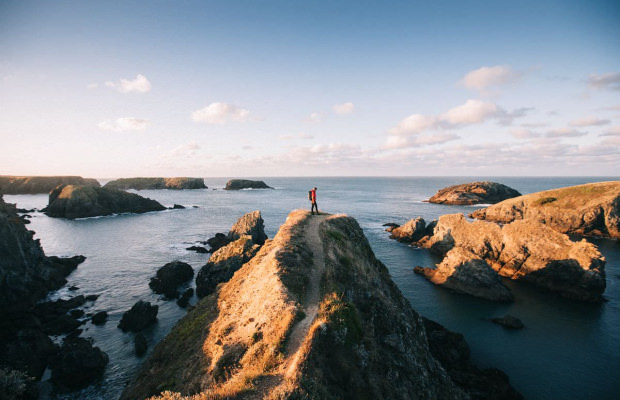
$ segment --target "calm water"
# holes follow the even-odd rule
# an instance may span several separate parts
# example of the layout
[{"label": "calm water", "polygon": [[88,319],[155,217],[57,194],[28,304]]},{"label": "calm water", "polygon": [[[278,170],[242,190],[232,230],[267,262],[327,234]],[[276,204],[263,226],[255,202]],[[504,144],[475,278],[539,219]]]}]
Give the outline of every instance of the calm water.
[{"label": "calm water", "polygon": [[[111,357],[103,381],[95,386],[62,398],[79,399],[117,399],[125,384],[145,359],[134,357],[132,334],[126,334],[116,327],[123,313],[140,299],[159,305],[158,323],[146,333],[151,351],[185,312],[173,302],[166,302],[149,290],[148,281],[158,268],[174,259],[190,263],[196,272],[207,261],[207,256],[184,250],[188,246],[211,237],[217,232],[226,232],[243,213],[257,209],[261,210],[269,237],[273,237],[291,209],[308,208],[307,191],[317,185],[319,209],[332,213],[345,213],[355,217],[363,228],[378,258],[387,265],[393,278],[418,312],[445,325],[449,329],[463,333],[471,347],[473,359],[480,367],[499,367],[510,376],[512,384],[529,399],[620,399],[620,243],[609,240],[593,240],[607,259],[607,288],[604,296],[610,301],[600,304],[584,304],[541,293],[530,287],[508,282],[517,300],[511,304],[498,304],[452,293],[434,286],[412,272],[415,265],[431,266],[434,261],[428,253],[390,240],[381,224],[388,222],[404,223],[412,217],[423,216],[428,222],[442,214],[473,211],[475,206],[442,206],[422,202],[444,186],[483,179],[488,179],[507,184],[524,194],[547,189],[612,179],[608,178],[538,178],[435,177],[431,178],[269,178],[265,181],[278,190],[222,191],[226,179],[206,178],[209,189],[185,191],[141,191],[140,195],[155,199],[167,206],[178,204],[200,207],[154,213],[73,220],[51,219],[40,213],[34,213],[29,228],[35,231],[47,254],[65,256],[83,254],[88,258],[68,279],[68,286],[75,285],[80,289],[73,293],[63,288],[51,298],[65,298],[78,294],[100,294],[87,312],[106,311],[111,315],[103,327],[85,323],[82,336],[94,338],[95,343]],[[48,195],[6,195],[5,200],[24,208],[45,207]],[[527,328],[513,332],[488,322],[487,318],[509,313],[519,317]],[[61,398],[49,393],[49,384],[43,384],[44,398]]]}]

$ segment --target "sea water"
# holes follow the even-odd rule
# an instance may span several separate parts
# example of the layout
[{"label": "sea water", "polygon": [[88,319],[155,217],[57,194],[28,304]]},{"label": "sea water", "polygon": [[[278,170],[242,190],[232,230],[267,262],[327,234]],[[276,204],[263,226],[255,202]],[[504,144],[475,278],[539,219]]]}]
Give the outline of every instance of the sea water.
[{"label": "sea water", "polygon": [[[71,220],[49,218],[40,212],[33,212],[29,229],[35,231],[47,255],[69,256],[81,254],[88,258],[69,277],[66,287],[50,295],[50,299],[67,298],[80,294],[96,294],[100,297],[93,303],[87,303],[86,312],[108,311],[109,317],[105,326],[84,323],[82,336],[91,338],[111,358],[102,381],[84,390],[67,395],[53,394],[48,381],[41,384],[44,399],[117,399],[124,387],[148,356],[137,358],[133,352],[133,333],[124,333],[116,327],[123,313],[140,299],[159,305],[158,322],[145,332],[149,345],[149,353],[186,312],[173,301],[167,301],[150,290],[148,283],[159,267],[176,259],[191,264],[196,272],[207,262],[208,255],[187,251],[187,247],[206,240],[218,232],[227,232],[240,216],[249,211],[260,210],[264,219],[266,233],[272,238],[291,210],[309,207],[307,192],[316,185],[319,210],[330,213],[345,213],[357,219],[377,256],[387,267],[402,292],[420,314],[437,321],[452,330],[463,333],[471,348],[472,359],[480,368],[495,367],[507,372],[513,386],[529,399],[620,399],[620,244],[617,240],[591,239],[606,258],[607,287],[605,293],[606,302],[595,304],[581,303],[540,291],[528,285],[505,281],[515,295],[515,302],[508,304],[495,303],[457,294],[435,286],[412,272],[415,266],[431,266],[438,261],[426,251],[390,240],[382,225],[388,222],[404,223],[412,218],[421,216],[428,222],[445,213],[469,213],[479,207],[438,205],[423,202],[444,186],[478,180],[491,180],[505,184],[525,194],[543,190],[617,178],[576,177],[572,178],[458,177],[372,178],[264,178],[275,190],[224,191],[226,178],[206,178],[207,190],[146,190],[138,192],[141,196],[152,198],[167,206],[182,204],[188,208],[141,214],[131,214]],[[47,203],[47,195],[4,195],[5,201],[15,203],[21,208],[43,208]],[[524,321],[525,329],[512,332],[490,322],[487,318],[512,314]]]}]

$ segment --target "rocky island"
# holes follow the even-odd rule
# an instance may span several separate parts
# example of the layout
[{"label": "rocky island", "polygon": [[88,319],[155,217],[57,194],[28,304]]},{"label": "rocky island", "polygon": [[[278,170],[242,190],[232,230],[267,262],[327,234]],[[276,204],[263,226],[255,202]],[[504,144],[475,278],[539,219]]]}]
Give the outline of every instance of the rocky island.
[{"label": "rocky island", "polygon": [[[344,215],[311,217],[307,211],[293,211],[274,239],[268,240],[229,280],[199,302],[156,347],[144,366],[124,392],[121,399],[143,399],[154,395],[158,399],[180,399],[197,394],[203,398],[257,398],[428,399],[469,399],[474,392],[477,398],[491,398],[498,393],[507,393],[503,398],[517,399],[521,396],[510,387],[507,376],[496,373],[484,374],[462,364],[458,370],[451,368],[449,359],[441,356],[443,338],[450,336],[443,328],[433,327],[433,345],[442,361],[438,361],[429,345],[425,324],[393,282],[386,267],[376,259],[361,228],[354,219]],[[474,385],[468,377],[473,373],[480,380]],[[469,356],[465,348],[462,353],[465,360]]]},{"label": "rocky island", "polygon": [[274,189],[268,186],[264,181],[255,180],[237,179],[232,179],[227,182],[224,190],[232,190],[255,189]]},{"label": "rocky island", "polygon": [[137,178],[122,178],[111,181],[105,184],[103,187],[126,190],[130,189],[139,190],[168,189],[174,190],[193,189],[207,189],[203,178],[176,177],[172,178],[155,177],[151,178],[139,177]]},{"label": "rocky island", "polygon": [[522,195],[519,192],[505,185],[498,183],[486,181],[481,181],[450,186],[440,190],[427,201],[433,203],[452,205],[493,204],[508,199]]},{"label": "rocky island", "polygon": [[620,238],[620,181],[592,183],[534,193],[503,201],[490,207],[475,211],[471,216],[478,219],[506,223],[518,220],[533,220],[543,223],[550,228],[563,233],[572,233],[584,235],[601,236]]},{"label": "rocky island", "polygon": [[88,179],[78,176],[0,176],[0,193],[9,194],[32,194],[49,193],[51,190],[60,185],[74,185],[99,187],[100,185],[98,181],[94,179]]},{"label": "rocky island", "polygon": [[103,187],[82,186],[68,185],[61,185],[50,192],[48,205],[44,211],[47,216],[58,218],[79,218],[110,215],[117,213],[143,213],[153,211],[161,211],[167,208],[154,200],[121,190]]}]

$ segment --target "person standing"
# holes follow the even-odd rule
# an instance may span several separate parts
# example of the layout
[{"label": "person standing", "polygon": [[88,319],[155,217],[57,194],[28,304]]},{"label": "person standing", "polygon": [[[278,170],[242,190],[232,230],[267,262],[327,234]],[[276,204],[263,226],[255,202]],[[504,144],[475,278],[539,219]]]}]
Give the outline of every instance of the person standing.
[{"label": "person standing", "polygon": [[310,193],[311,209],[311,213],[314,214],[314,210],[316,209],[316,212],[318,216],[319,214],[318,208],[317,204],[316,199],[316,194],[317,188],[315,187],[310,191],[309,195]]}]

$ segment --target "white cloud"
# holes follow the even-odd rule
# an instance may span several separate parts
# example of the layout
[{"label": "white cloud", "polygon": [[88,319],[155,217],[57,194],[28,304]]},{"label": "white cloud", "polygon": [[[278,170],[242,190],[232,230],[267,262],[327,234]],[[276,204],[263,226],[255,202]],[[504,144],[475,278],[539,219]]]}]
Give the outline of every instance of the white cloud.
[{"label": "white cloud", "polygon": [[314,112],[310,114],[306,120],[308,122],[313,123],[317,123],[321,122],[322,118],[322,113],[316,112]]},{"label": "white cloud", "polygon": [[533,138],[540,137],[540,134],[532,131],[528,129],[519,128],[511,131],[512,136],[519,139],[529,139]]},{"label": "white cloud", "polygon": [[482,92],[491,87],[512,83],[518,81],[521,77],[522,74],[512,70],[510,66],[497,66],[489,67],[485,66],[467,73],[460,82],[464,87]]},{"label": "white cloud", "polygon": [[601,119],[593,117],[588,117],[580,119],[571,121],[570,125],[574,127],[578,127],[597,126],[606,125],[610,123],[610,120],[606,119]]},{"label": "white cloud", "polygon": [[390,130],[390,134],[395,135],[401,135],[416,134],[428,129],[433,129],[437,127],[439,120],[437,117],[431,116],[427,116],[419,114],[414,114],[404,119],[395,127]]},{"label": "white cloud", "polygon": [[620,90],[620,73],[609,73],[605,74],[600,74],[602,75],[594,74],[590,75],[588,79],[588,84],[590,88],[597,89],[601,89]]},{"label": "white cloud", "polygon": [[460,136],[455,134],[441,133],[443,134],[438,134],[418,136],[409,137],[395,136],[389,136],[387,141],[383,148],[384,149],[400,149],[414,147],[421,147],[441,144],[460,139]]},{"label": "white cloud", "polygon": [[441,117],[441,120],[445,121],[452,125],[465,125],[478,123],[482,122],[489,117],[497,115],[499,109],[497,105],[477,100],[469,99],[465,104],[452,108]]},{"label": "white cloud", "polygon": [[245,109],[237,107],[231,104],[220,102],[215,102],[201,109],[192,112],[191,117],[193,121],[211,124],[224,124],[230,121],[237,121],[242,122],[247,120],[249,116],[249,111]]},{"label": "white cloud", "polygon": [[113,88],[122,93],[128,93],[132,92],[145,93],[151,90],[151,84],[147,78],[143,74],[138,74],[135,79],[131,80],[121,78],[118,82],[109,81],[104,83],[108,87]]},{"label": "white cloud", "polygon": [[349,102],[346,102],[341,104],[337,104],[333,106],[333,109],[336,114],[343,115],[350,114],[354,111],[355,107],[353,103]]},{"label": "white cloud", "polygon": [[587,135],[587,132],[581,131],[576,130],[571,128],[559,128],[555,129],[552,129],[548,131],[547,130],[546,137],[552,138],[559,137],[579,137]]},{"label": "white cloud", "polygon": [[105,120],[99,123],[98,126],[101,129],[115,131],[140,131],[146,129],[150,122],[149,120],[131,117],[123,117],[115,120]]},{"label": "white cloud", "polygon": [[599,135],[600,136],[619,136],[620,138],[620,126],[613,126],[615,127],[610,127],[606,132]]}]

